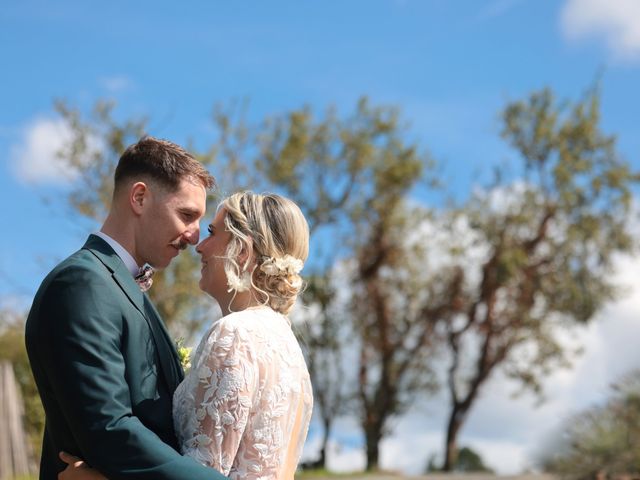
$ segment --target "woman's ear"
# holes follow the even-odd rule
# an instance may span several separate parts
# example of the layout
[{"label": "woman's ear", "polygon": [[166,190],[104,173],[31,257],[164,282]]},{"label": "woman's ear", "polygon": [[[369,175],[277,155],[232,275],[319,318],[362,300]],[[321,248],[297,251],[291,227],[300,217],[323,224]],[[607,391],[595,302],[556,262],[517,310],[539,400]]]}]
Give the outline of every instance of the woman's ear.
[{"label": "woman's ear", "polygon": [[253,253],[253,245],[251,239],[249,239],[247,244],[243,245],[243,246],[237,258],[238,264],[242,267],[242,271],[251,270],[255,261]]}]

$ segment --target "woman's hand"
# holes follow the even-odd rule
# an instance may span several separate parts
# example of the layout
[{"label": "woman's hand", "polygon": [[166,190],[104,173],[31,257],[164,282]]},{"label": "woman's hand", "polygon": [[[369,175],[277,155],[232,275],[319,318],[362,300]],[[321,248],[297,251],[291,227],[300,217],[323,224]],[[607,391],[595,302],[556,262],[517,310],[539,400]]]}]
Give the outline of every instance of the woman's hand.
[{"label": "woman's hand", "polygon": [[100,472],[86,465],[84,461],[79,458],[64,452],[59,452],[59,458],[68,465],[63,471],[58,474],[58,480],[108,480]]}]

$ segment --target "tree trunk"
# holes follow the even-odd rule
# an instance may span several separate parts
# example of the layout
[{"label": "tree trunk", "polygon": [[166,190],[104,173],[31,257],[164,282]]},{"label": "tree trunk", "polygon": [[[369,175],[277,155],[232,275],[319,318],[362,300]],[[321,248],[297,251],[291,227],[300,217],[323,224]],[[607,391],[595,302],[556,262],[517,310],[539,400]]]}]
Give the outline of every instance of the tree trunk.
[{"label": "tree trunk", "polygon": [[331,419],[327,417],[323,419],[323,425],[324,429],[320,453],[320,457],[317,462],[317,466],[320,468],[327,469],[326,460],[326,454],[328,442],[331,426]]},{"label": "tree trunk", "polygon": [[459,404],[455,404],[452,409],[449,419],[445,444],[445,456],[442,471],[447,472],[451,472],[455,465],[457,458],[457,436],[462,425],[464,416],[466,413],[466,409],[464,412]]},{"label": "tree trunk", "polygon": [[366,471],[373,471],[378,470],[379,454],[379,443],[382,436],[381,429],[376,425],[366,427],[366,457],[367,461],[366,466]]}]

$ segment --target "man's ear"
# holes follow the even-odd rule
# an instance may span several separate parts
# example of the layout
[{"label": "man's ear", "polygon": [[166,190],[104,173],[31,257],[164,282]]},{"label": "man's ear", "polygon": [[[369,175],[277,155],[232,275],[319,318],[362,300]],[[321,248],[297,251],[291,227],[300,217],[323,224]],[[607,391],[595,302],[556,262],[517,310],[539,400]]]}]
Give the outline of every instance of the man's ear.
[{"label": "man's ear", "polygon": [[149,200],[149,190],[147,186],[144,182],[135,182],[131,187],[129,193],[129,202],[132,209],[136,214],[140,215],[143,211],[144,207]]}]

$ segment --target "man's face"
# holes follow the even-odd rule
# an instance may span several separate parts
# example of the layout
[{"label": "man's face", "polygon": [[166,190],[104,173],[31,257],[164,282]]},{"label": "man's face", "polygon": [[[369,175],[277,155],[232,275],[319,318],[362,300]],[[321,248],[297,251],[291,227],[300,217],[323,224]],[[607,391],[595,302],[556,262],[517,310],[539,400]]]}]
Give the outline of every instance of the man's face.
[{"label": "man's face", "polygon": [[136,243],[137,257],[155,268],[165,268],[179,252],[190,244],[197,244],[199,237],[199,222],[205,213],[206,203],[206,191],[203,185],[186,180],[182,180],[176,192],[167,192],[157,188],[150,188],[148,202],[141,217],[141,226]]}]

